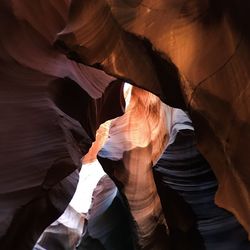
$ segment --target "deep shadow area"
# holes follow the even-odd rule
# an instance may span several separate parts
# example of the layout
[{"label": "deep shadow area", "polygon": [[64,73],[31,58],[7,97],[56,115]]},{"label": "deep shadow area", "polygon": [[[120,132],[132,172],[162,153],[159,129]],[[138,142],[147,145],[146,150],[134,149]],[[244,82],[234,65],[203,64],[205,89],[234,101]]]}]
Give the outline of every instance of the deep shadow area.
[{"label": "deep shadow area", "polygon": [[216,205],[214,201],[215,194],[218,187],[217,180],[209,165],[196,148],[195,133],[190,130],[183,130],[178,132],[174,143],[169,145],[156,165],[153,169],[155,180],[162,204],[165,216],[169,226],[170,234],[170,238],[172,249],[185,250],[219,250],[223,249],[232,250],[247,250],[250,246],[246,232],[232,214]]}]

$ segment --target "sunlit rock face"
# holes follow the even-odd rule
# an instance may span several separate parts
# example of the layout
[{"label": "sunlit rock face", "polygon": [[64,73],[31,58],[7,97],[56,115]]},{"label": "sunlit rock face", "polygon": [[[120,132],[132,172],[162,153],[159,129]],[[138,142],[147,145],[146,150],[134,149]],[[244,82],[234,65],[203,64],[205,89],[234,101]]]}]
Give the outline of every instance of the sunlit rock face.
[{"label": "sunlit rock face", "polygon": [[[78,199],[78,203],[82,204],[82,209],[79,209],[80,205],[75,206],[75,204],[71,202],[61,217],[47,228],[43,233],[33,250],[46,249],[44,250],[57,249],[71,250],[76,249],[81,250],[116,249],[123,250],[132,249],[130,250],[136,249],[134,245],[136,236],[134,226],[132,222],[130,213],[127,207],[112,180],[105,174],[98,182],[94,190],[92,197],[92,201],[88,211],[84,214],[72,208],[76,207],[80,210],[84,210],[86,206],[86,200],[84,199],[84,195],[88,191],[82,192],[82,198]],[[79,182],[86,183],[83,179]],[[73,199],[76,199],[80,197],[74,196]],[[92,172],[92,178],[96,175]]]},{"label": "sunlit rock face", "polygon": [[45,230],[32,250],[40,250],[44,249],[47,250],[52,249],[71,250],[76,249],[77,244],[80,242],[83,231],[86,224],[86,216],[83,214],[77,212],[74,208],[69,205],[61,216],[47,228]]},{"label": "sunlit rock face", "polygon": [[[71,250],[75,249],[80,242],[82,237],[85,233],[89,218],[89,210],[93,202],[97,198],[93,197],[93,192],[96,188],[100,180],[105,174],[100,164],[96,161],[88,164],[84,164],[81,169],[79,176],[79,181],[76,190],[72,199],[63,214],[45,230],[36,244],[34,250],[38,249],[41,247],[45,249],[55,249],[60,245],[60,249]],[[116,190],[114,190],[115,195],[116,194]],[[102,185],[101,188],[105,188]]]},{"label": "sunlit rock face", "polygon": [[88,164],[84,164],[80,172],[80,176],[76,191],[69,205],[73,207],[77,212],[82,213],[87,213],[91,205],[92,201],[92,193],[100,179],[105,175],[105,173],[100,165],[96,160],[95,162]]},{"label": "sunlit rock face", "polygon": [[[181,108],[185,107],[184,99],[182,98],[180,84],[180,76],[176,67],[166,55],[159,56],[161,53],[154,50],[150,42],[128,32],[119,24],[119,19],[117,19],[111,9],[112,1],[99,0],[95,1],[82,1],[78,0],[72,2],[67,26],[58,35],[55,46],[64,52],[70,58],[76,61],[95,66],[115,76],[123,79],[138,86],[153,92],[170,105]],[[133,18],[139,14],[130,13],[127,17],[126,11],[121,10],[126,20],[132,14]],[[123,1],[116,1],[118,3]]]},{"label": "sunlit rock face", "polygon": [[250,147],[249,106],[249,63],[250,5],[248,0],[241,1],[233,0],[224,1],[202,0],[181,0],[177,1],[167,0],[145,0],[137,1],[117,0],[79,1],[72,1],[68,23],[65,29],[59,33],[57,45],[62,48],[67,55],[74,60],[98,67],[115,76],[126,79],[135,84],[151,91],[157,95],[165,102],[175,107],[188,108],[196,131],[198,147],[211,166],[219,182],[218,190],[216,196],[216,203],[234,213],[242,225],[250,232],[250,198],[249,185],[250,175],[249,168],[250,160],[248,151]]},{"label": "sunlit rock face", "polygon": [[[153,178],[152,169],[153,164],[157,161],[166,145],[168,137],[167,122],[167,116],[170,108],[161,102],[159,98],[148,92],[134,87],[132,90],[130,102],[123,116],[115,119],[111,122],[108,139],[99,153],[98,158],[104,169],[114,181],[127,201],[129,208],[137,226],[137,231],[139,239],[138,243],[142,249],[166,249],[167,245],[167,226],[163,215],[160,201]],[[161,237],[161,241],[157,240]]]},{"label": "sunlit rock face", "polygon": [[121,86],[119,82],[109,85],[114,79],[100,71],[78,64],[68,59],[53,48],[53,42],[57,34],[65,25],[69,1],[20,1],[1,1],[0,6],[1,13],[0,22],[0,97],[1,101],[0,108],[1,117],[0,142],[1,169],[0,174],[0,249],[31,249],[44,229],[58,217],[66,208],[74,193],[78,180],[78,169],[81,165],[81,157],[86,154],[94,139],[96,130],[100,124],[106,120],[122,114],[123,110],[120,94]]},{"label": "sunlit rock face", "polygon": [[109,131],[110,121],[107,121],[98,128],[96,135],[96,139],[89,151],[83,158],[83,164],[79,176],[79,181],[73,197],[63,214],[44,231],[37,242],[33,250],[43,249],[47,250],[60,248],[65,250],[82,249],[93,250],[104,249],[119,249],[121,250],[134,249],[136,242],[136,235],[130,212],[123,200],[112,180],[106,175],[96,157],[98,152],[106,141]]},{"label": "sunlit rock face", "polygon": [[[121,97],[121,83],[116,78],[128,81],[137,86],[151,91],[156,97],[136,88],[131,103],[133,113],[128,106],[127,114],[111,123],[110,136],[100,154],[100,161],[117,186],[132,214],[138,236],[138,245],[145,249],[170,249],[166,223],[169,223],[170,243],[175,222],[169,221],[162,198],[153,178],[152,168],[167,146],[169,130],[168,108],[161,103],[157,97],[171,106],[188,110],[196,131],[197,147],[209,163],[218,181],[218,189],[215,200],[218,205],[232,212],[248,232],[250,232],[250,175],[249,166],[250,160],[248,151],[250,141],[249,118],[249,45],[250,5],[248,1],[227,0],[141,0],[137,1],[123,0],[36,0],[3,0],[0,4],[1,15],[0,20],[0,111],[1,115],[0,134],[1,169],[0,174],[0,248],[26,250],[32,249],[42,231],[62,214],[74,194],[79,176],[80,158],[87,153],[95,137],[96,129],[106,120],[122,115],[124,103]],[[190,203],[187,221],[183,214],[184,231],[194,227],[195,210]],[[214,246],[206,242],[204,231],[195,229],[195,239],[208,247]],[[239,246],[235,240],[232,246],[245,248],[244,233],[236,222],[243,245]],[[89,241],[102,249],[103,242],[89,237]],[[186,204],[184,196],[180,204]]]}]

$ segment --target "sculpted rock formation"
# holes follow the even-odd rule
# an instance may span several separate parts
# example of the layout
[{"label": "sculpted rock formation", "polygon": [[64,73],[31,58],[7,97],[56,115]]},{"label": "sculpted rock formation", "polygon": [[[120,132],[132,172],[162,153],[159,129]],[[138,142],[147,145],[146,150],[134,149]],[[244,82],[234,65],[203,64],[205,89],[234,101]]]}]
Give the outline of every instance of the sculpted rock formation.
[{"label": "sculpted rock formation", "polygon": [[[52,44],[57,32],[62,29],[67,13],[67,3],[63,1],[1,1],[0,48],[0,70],[1,74],[0,95],[1,103],[0,108],[1,118],[0,141],[1,168],[0,175],[0,240],[1,249],[31,249],[44,229],[56,219],[64,211],[73,195],[78,181],[78,172],[77,168],[81,166],[80,158],[87,152],[95,136],[95,132],[99,124],[122,113],[124,108],[120,97],[121,83],[108,84],[115,80],[100,71],[73,62],[53,49]],[[44,16],[48,18],[44,26]],[[105,93],[101,92],[109,85]]]},{"label": "sculpted rock formation", "polygon": [[[200,249],[228,249],[232,250],[241,249],[249,249],[250,244],[245,231],[232,214],[214,205],[214,197],[217,187],[217,181],[207,162],[196,149],[193,126],[191,122],[185,113],[181,110],[168,108],[168,130],[170,134],[169,142],[163,154],[153,168],[155,182],[169,230],[169,236],[160,234],[151,234],[151,245],[138,247],[145,249]],[[144,221],[153,214],[146,214],[143,221],[138,224],[136,232],[123,200],[127,200],[129,209],[133,208],[132,213],[135,223],[139,221],[134,209],[142,204],[139,198],[140,187],[143,183],[138,181],[136,186],[132,183],[136,197],[131,201],[130,193],[126,192],[127,180],[133,175],[128,171],[127,179],[116,179],[124,160],[117,161],[100,159],[105,168],[111,175],[126,197],[117,196],[117,190],[111,180],[106,175],[99,183],[93,195],[93,203],[85,221],[83,237],[79,249],[134,249],[136,243],[142,242],[140,233],[138,242],[136,236],[140,228],[149,226]],[[62,229],[53,230],[53,226],[42,235],[45,249],[53,248],[55,242],[59,242],[66,249],[74,249],[69,247],[72,242],[76,244],[79,240],[74,240],[76,233],[72,233],[71,226],[64,223],[64,231],[68,232],[64,238]],[[137,112],[133,104],[138,102],[138,91],[134,88],[130,105],[125,115],[112,121],[109,139],[106,143],[113,146],[116,150],[107,151],[108,146],[104,145],[105,156],[112,158],[112,152],[118,152],[116,146],[119,144],[111,144],[114,142],[112,126],[116,126],[116,135],[122,127],[116,125],[123,124],[127,120],[134,121],[133,111]],[[106,138],[107,128],[106,124],[99,129],[98,136],[101,142],[96,141],[84,159],[89,159],[89,154],[94,155],[104,140],[101,134]],[[134,178],[141,179],[140,168],[144,168],[144,164],[138,165],[133,164],[138,173]],[[70,217],[66,211],[65,219],[70,222],[79,221],[78,216]],[[152,98],[151,94],[141,91],[140,97]],[[124,138],[129,141],[129,133],[123,131]],[[139,141],[133,136],[134,141],[130,141],[133,146]],[[155,236],[159,237],[160,244],[154,243]],[[78,195],[84,194],[84,189]],[[123,123],[119,122],[123,117]],[[129,132],[134,133],[133,128]],[[142,135],[144,130],[140,129]]]},{"label": "sculpted rock formation", "polygon": [[35,250],[44,249],[48,250],[53,249],[61,249],[70,250],[74,249],[83,250],[88,250],[92,249],[96,250],[103,249],[118,249],[120,250],[135,249],[133,245],[133,237],[137,237],[133,233],[133,229],[131,221],[131,216],[113,182],[106,174],[105,176],[101,178],[94,190],[92,204],[90,209],[86,215],[77,212],[70,206],[66,209],[63,215],[55,222],[48,227],[42,235],[34,249]]},{"label": "sculpted rock formation", "polygon": [[[168,142],[171,122],[171,109],[161,102],[188,111],[194,125],[198,150],[209,163],[218,181],[218,188],[215,199],[217,205],[232,212],[250,236],[250,160],[248,151],[250,147],[249,66],[250,3],[246,0],[105,0],[2,0],[0,4],[0,71],[1,75],[0,94],[0,154],[1,158],[0,185],[0,249],[31,249],[44,229],[62,214],[75,192],[82,155],[86,154],[95,138],[96,131],[101,123],[123,114],[125,104],[122,95],[123,80],[143,89],[134,88],[131,102],[125,115],[111,122],[110,135],[100,154],[100,161],[117,186],[127,207],[131,210],[138,236],[138,244],[145,249],[165,249],[171,247],[171,238],[175,229],[191,233],[198,242],[202,235],[204,242],[199,247],[213,247],[205,241],[208,236],[203,230],[203,217],[192,203],[186,204],[187,195],[171,197],[185,206],[181,222],[171,221],[163,201],[159,183],[155,184],[152,168],[163,152]],[[231,246],[244,248],[246,244],[243,229],[236,223],[231,214],[214,207],[215,214],[232,221],[232,227],[226,227],[230,232],[235,225],[239,233],[238,238]],[[201,216],[201,221],[195,220],[195,216]],[[199,230],[193,229],[196,222]],[[145,92],[143,88],[155,94]],[[170,188],[175,189],[174,182]]]},{"label": "sculpted rock formation", "polygon": [[239,223],[232,214],[223,209],[218,207],[214,202],[215,193],[218,187],[216,178],[209,165],[196,148],[195,134],[191,122],[183,111],[176,109],[172,109],[172,122],[170,130],[170,139],[169,143],[161,157],[153,169],[155,181],[157,186],[158,193],[160,197],[165,217],[169,227],[171,244],[172,249],[183,249],[187,250],[202,249],[211,250],[228,249],[235,250],[237,249],[246,250],[250,248],[250,243],[247,239],[247,234]]},{"label": "sculpted rock formation", "polygon": [[80,242],[84,227],[86,226],[86,219],[84,214],[78,213],[74,208],[69,205],[61,216],[46,229],[40,237],[33,250],[49,249],[53,249],[70,250],[76,249],[77,244]]},{"label": "sculpted rock formation", "polygon": [[96,139],[89,151],[83,158],[83,164],[81,169],[79,182],[75,193],[69,205],[61,216],[44,231],[33,250],[46,249],[55,249],[59,247],[66,250],[79,249],[95,250],[102,249],[129,249],[134,250],[137,237],[129,210],[122,198],[113,182],[104,172],[100,164],[96,158],[98,152],[105,142],[108,136],[110,124],[111,121],[107,121],[98,128],[96,135]]},{"label": "sculpted rock formation", "polygon": [[98,240],[103,247],[103,249],[115,249],[124,250],[131,249],[131,250],[135,249],[134,242],[133,238],[137,238],[136,237],[131,219],[131,216],[125,204],[114,183],[108,176],[104,176],[99,182],[93,194],[93,203],[89,211],[89,215],[88,224],[86,229],[86,233],[83,237],[82,242],[79,247],[79,250],[87,250],[91,249],[91,246],[86,239],[90,238]]},{"label": "sculpted rock formation", "polygon": [[114,0],[82,1],[78,0],[72,3],[68,25],[58,36],[58,45],[73,59],[100,68],[117,77],[125,79],[160,96],[162,100],[173,106],[185,108],[185,104],[190,113],[196,132],[199,149],[211,165],[219,182],[216,198],[216,203],[234,213],[242,225],[250,232],[250,219],[249,166],[250,160],[248,152],[250,131],[249,126],[249,41],[250,23],[249,19],[250,5],[248,0],[240,1],[234,0],[222,1],[204,0],[156,1],[144,0],[138,1]]},{"label": "sculpted rock formation", "polygon": [[[148,92],[135,87],[133,87],[130,102],[124,115],[115,119],[111,122],[108,139],[99,153],[98,158],[104,169],[117,185],[120,191],[124,194],[133,217],[137,226],[137,231],[139,239],[139,245],[144,249],[166,249],[167,239],[167,228],[165,220],[163,216],[160,201],[153,178],[152,167],[160,155],[166,145],[168,134],[166,127],[167,121],[167,113],[170,108],[163,104],[159,98]],[[158,237],[163,239],[159,242]]]}]

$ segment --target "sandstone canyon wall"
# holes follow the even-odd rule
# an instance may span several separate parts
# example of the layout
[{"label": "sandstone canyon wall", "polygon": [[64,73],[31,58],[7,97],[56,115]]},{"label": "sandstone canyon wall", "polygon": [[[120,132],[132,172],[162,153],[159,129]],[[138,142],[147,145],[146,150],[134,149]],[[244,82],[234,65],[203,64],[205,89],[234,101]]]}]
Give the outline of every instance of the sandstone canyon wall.
[{"label": "sandstone canyon wall", "polygon": [[[74,193],[78,182],[81,159],[88,151],[95,138],[98,127],[106,121],[121,116],[110,123],[109,136],[99,154],[99,160],[119,190],[122,207],[130,210],[133,223],[128,226],[135,236],[132,244],[145,249],[206,249],[218,247],[204,222],[202,207],[193,203],[192,189],[178,190],[178,174],[189,176],[184,167],[174,171],[174,177],[167,173],[174,164],[186,157],[185,147],[191,147],[186,160],[199,159],[200,165],[207,174],[204,178],[197,173],[197,179],[204,180],[199,185],[191,177],[188,181],[196,191],[203,187],[210,212],[206,218],[208,224],[216,217],[219,224],[227,223],[223,233],[238,232],[231,244],[220,242],[226,250],[248,249],[245,230],[250,234],[250,189],[249,152],[250,144],[249,107],[250,5],[247,0],[138,0],[134,1],[126,0],[1,0],[0,5],[0,112],[1,116],[0,131],[0,154],[1,158],[0,185],[0,248],[6,250],[18,249],[23,250],[32,249],[42,232],[64,212]],[[191,119],[196,132],[182,120],[184,135],[171,130],[173,109],[165,104],[187,111]],[[124,80],[138,87],[133,89],[131,100],[124,115],[125,104],[122,92]],[[169,165],[169,154],[180,146],[180,155]],[[186,241],[190,235],[195,238],[184,246],[172,243],[173,239]],[[219,209],[213,202],[213,195],[218,206],[228,211]],[[201,171],[191,164],[194,172]],[[171,202],[177,206],[176,210],[171,208]]]}]

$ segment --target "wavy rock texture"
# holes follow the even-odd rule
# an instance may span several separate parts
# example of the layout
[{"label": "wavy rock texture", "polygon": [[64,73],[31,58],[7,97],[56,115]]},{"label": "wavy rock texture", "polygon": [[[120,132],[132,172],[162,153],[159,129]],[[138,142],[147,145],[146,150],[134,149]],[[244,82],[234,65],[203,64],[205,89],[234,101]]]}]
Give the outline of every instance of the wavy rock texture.
[{"label": "wavy rock texture", "polygon": [[218,207],[214,202],[215,193],[218,187],[216,178],[209,165],[197,149],[194,133],[191,122],[187,117],[184,112],[174,109],[172,113],[172,125],[170,131],[170,139],[171,143],[167,146],[163,154],[153,169],[155,180],[160,198],[162,203],[164,214],[168,223],[170,233],[171,249],[178,249],[193,250],[198,249],[215,250],[219,249],[242,250],[250,248],[250,243],[247,239],[247,234],[239,223],[232,214],[223,209]]},{"label": "wavy rock texture", "polygon": [[[154,181],[152,171],[153,164],[158,159],[166,144],[168,136],[166,127],[167,123],[167,113],[169,108],[161,102],[159,98],[146,91],[133,87],[130,102],[124,115],[112,121],[110,127],[108,139],[99,153],[98,158],[104,169],[114,181],[127,201],[129,208],[137,226],[137,231],[139,239],[139,245],[144,249],[166,249],[167,239],[166,227],[159,198]],[[157,240],[161,237],[161,241]]]},{"label": "wavy rock texture", "polygon": [[[122,197],[118,198],[117,189],[111,179],[106,176],[101,166],[97,160],[97,154],[105,142],[108,136],[111,121],[107,121],[100,126],[96,133],[96,139],[87,153],[82,160],[83,162],[79,175],[79,181],[73,197],[63,214],[44,231],[37,242],[33,250],[45,249],[46,250],[58,248],[68,250],[79,248],[80,249],[103,249],[108,246],[109,249],[119,249],[121,241],[129,242],[125,237],[132,237],[129,221],[130,217],[128,210],[122,203]],[[112,235],[120,236],[117,242]],[[125,218],[125,223],[120,219],[123,215]],[[122,245],[127,248],[130,243]],[[128,225],[124,230],[124,224]],[[129,241],[133,244],[132,238]],[[119,231],[118,235],[116,230]]]},{"label": "wavy rock texture", "polygon": [[131,215],[127,207],[117,189],[114,183],[108,176],[104,176],[99,182],[93,194],[93,202],[91,207],[89,211],[89,215],[88,224],[86,229],[86,233],[83,237],[82,242],[79,247],[80,250],[86,249],[87,250],[91,249],[91,246],[94,250],[93,245],[88,243],[89,239],[97,239],[104,249],[115,249],[120,250],[135,249],[134,244],[134,238],[136,238],[136,234],[134,232],[134,226],[131,219]]},{"label": "wavy rock texture", "polygon": [[[76,211],[70,206],[68,206],[63,215],[55,222],[50,225],[43,233],[34,249],[35,250],[43,249],[47,250],[54,249],[61,249],[70,250],[74,249],[85,250],[113,249],[120,250],[135,249],[133,245],[134,239],[136,236],[133,231],[133,225],[131,220],[131,216],[113,181],[106,175],[100,179],[93,193],[92,204],[90,210],[85,215]],[[84,199],[80,201],[84,204]]]},{"label": "wavy rock texture", "polygon": [[82,159],[83,164],[90,164],[95,162],[96,160],[97,162],[97,155],[105,143],[109,135],[109,130],[111,122],[111,120],[110,120],[106,122],[100,125],[100,126],[96,132],[96,138],[88,152]]},{"label": "wavy rock texture", "polygon": [[74,208],[69,205],[61,216],[46,229],[40,237],[33,250],[39,250],[43,249],[47,250],[52,249],[71,250],[76,249],[77,244],[80,242],[83,231],[86,226],[86,221],[87,223],[86,217],[82,214],[77,212]]},{"label": "wavy rock texture", "polygon": [[0,24],[0,97],[1,103],[0,108],[1,118],[0,141],[1,168],[0,175],[0,240],[1,249],[31,249],[43,230],[57,218],[64,211],[73,195],[78,181],[78,172],[77,168],[81,166],[80,158],[86,153],[95,137],[97,127],[106,120],[122,114],[123,110],[123,103],[119,93],[122,86],[119,82],[109,85],[114,79],[100,71],[81,65],[69,60],[53,48],[52,44],[57,33],[64,27],[69,3],[65,1],[14,1],[1,1],[0,6],[1,11]]},{"label": "wavy rock texture", "polygon": [[72,2],[68,23],[65,29],[59,33],[56,45],[59,48],[70,58],[89,65],[93,65],[140,87],[144,88],[153,92],[170,105],[184,108],[185,104],[181,94],[179,74],[177,69],[168,58],[161,58],[156,51],[154,51],[150,43],[134,36],[130,33],[124,31],[114,18],[107,1],[103,0],[92,1],[90,0],[85,1],[77,0]]},{"label": "wavy rock texture", "polygon": [[[249,118],[249,45],[250,5],[247,0],[153,0],[84,0],[44,0],[33,1],[23,0],[3,0],[0,4],[0,82],[1,117],[0,140],[1,169],[0,180],[0,244],[2,249],[31,249],[42,231],[61,214],[69,202],[76,188],[81,157],[86,154],[95,136],[96,129],[106,120],[122,114],[121,89],[120,82],[98,70],[83,65],[82,63],[101,69],[110,74],[156,94],[166,103],[189,111],[196,131],[198,149],[208,161],[218,180],[218,189],[215,200],[218,205],[232,212],[250,234],[250,179],[248,150],[250,141]],[[168,138],[166,126],[168,109],[159,100],[135,88],[131,105],[126,115],[111,124],[110,137],[100,155],[102,163],[124,196],[137,226],[139,245],[146,249],[166,249],[167,234],[161,205],[151,170],[164,148]],[[185,230],[193,227],[192,215],[189,222],[185,222]],[[245,240],[241,232],[239,238]]]},{"label": "wavy rock texture", "polygon": [[249,116],[249,46],[250,22],[249,18],[250,6],[249,1],[230,0],[226,1],[206,0],[180,0],[176,1],[168,0],[140,0],[136,1],[122,0],[111,0],[85,1],[75,0],[71,5],[69,22],[65,29],[58,36],[58,44],[70,58],[100,68],[116,76],[125,79],[160,96],[162,100],[175,107],[188,107],[195,127],[199,150],[209,162],[214,171],[219,183],[216,199],[216,203],[234,213],[242,225],[250,232],[250,176],[249,167],[250,161],[248,150],[250,141]]}]

